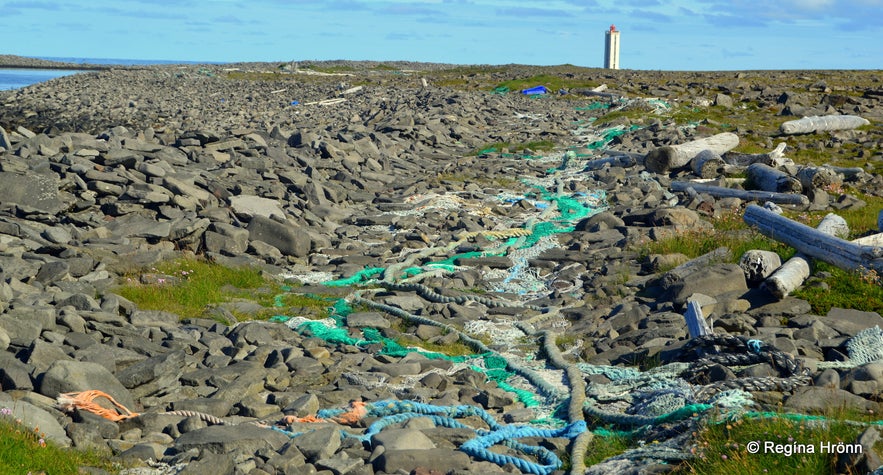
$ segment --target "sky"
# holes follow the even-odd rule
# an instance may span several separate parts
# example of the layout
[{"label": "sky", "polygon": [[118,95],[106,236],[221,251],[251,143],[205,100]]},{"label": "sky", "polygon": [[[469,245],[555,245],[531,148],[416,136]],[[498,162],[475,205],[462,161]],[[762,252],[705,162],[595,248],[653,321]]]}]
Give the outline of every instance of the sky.
[{"label": "sky", "polygon": [[0,0],[0,53],[36,57],[103,58],[213,62],[336,60],[414,61],[460,64],[507,64],[604,66],[604,33],[613,23],[621,33],[621,68],[643,70],[883,69],[883,0],[349,0]]}]

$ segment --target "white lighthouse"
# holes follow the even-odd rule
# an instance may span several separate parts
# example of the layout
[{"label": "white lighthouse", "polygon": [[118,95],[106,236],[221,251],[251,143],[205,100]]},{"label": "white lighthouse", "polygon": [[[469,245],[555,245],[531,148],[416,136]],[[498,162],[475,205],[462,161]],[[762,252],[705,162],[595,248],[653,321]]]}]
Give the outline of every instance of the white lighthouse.
[{"label": "white lighthouse", "polygon": [[611,25],[608,31],[605,32],[605,49],[604,68],[609,69],[620,69],[620,32],[616,29],[615,25]]}]

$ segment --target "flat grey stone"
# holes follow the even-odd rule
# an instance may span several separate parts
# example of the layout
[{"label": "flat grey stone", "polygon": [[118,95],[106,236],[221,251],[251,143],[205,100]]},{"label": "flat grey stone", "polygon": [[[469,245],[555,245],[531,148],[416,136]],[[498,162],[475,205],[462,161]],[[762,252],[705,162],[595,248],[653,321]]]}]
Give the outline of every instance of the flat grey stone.
[{"label": "flat grey stone", "polygon": [[36,211],[51,214],[56,214],[63,210],[64,204],[59,197],[59,184],[57,176],[53,174],[23,174],[4,172],[0,172],[0,203],[7,205],[14,204],[26,211]]},{"label": "flat grey stone", "polygon": [[387,450],[423,450],[436,448],[435,443],[428,437],[419,430],[413,429],[386,429],[372,436],[372,444],[376,446],[382,446]]},{"label": "flat grey stone", "polygon": [[871,410],[877,413],[881,409],[879,404],[853,394],[845,390],[822,387],[806,387],[797,390],[794,394],[785,401],[785,407],[804,413],[822,414],[834,408],[853,408],[864,411]]},{"label": "flat grey stone", "polygon": [[0,328],[5,332],[9,339],[9,344],[24,347],[30,346],[34,341],[38,339],[43,328],[38,320],[28,319],[23,315],[19,316],[3,315],[0,318]]},{"label": "flat grey stone", "polygon": [[314,462],[318,460],[330,458],[340,447],[341,443],[340,429],[336,427],[322,427],[304,434],[293,439],[292,442],[305,457],[309,461]]},{"label": "flat grey stone", "polygon": [[214,425],[185,433],[176,439],[175,446],[180,449],[199,448],[217,454],[223,454],[237,452],[253,453],[262,449],[278,450],[289,441],[289,437],[279,432],[266,429],[253,424],[241,424],[237,425]]},{"label": "flat grey stone", "polygon": [[355,328],[362,328],[366,327],[375,328],[390,328],[390,322],[380,312],[372,312],[354,312],[346,316],[346,323],[348,327]]},{"label": "flat grey stone", "polygon": [[277,217],[284,220],[286,216],[278,201],[253,195],[238,195],[230,197],[230,205],[234,213],[246,219],[251,219],[257,216],[269,218]]},{"label": "flat grey stone", "polygon": [[455,470],[464,470],[469,468],[471,461],[468,455],[462,452],[450,449],[438,448],[434,449],[402,450],[389,450],[382,453],[373,463],[375,470],[387,473],[395,473],[399,471],[409,473],[418,468],[438,470],[445,473]]},{"label": "flat grey stone", "polygon": [[263,216],[255,216],[249,223],[247,227],[250,239],[260,241],[275,247],[284,254],[299,257],[306,257],[310,251],[311,247],[311,240],[308,235],[297,227],[287,222],[283,223],[278,222]]}]

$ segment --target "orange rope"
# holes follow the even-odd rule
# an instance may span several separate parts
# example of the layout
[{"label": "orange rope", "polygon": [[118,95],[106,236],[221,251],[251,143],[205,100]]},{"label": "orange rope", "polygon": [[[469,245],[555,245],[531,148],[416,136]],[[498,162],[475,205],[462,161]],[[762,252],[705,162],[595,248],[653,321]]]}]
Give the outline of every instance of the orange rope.
[{"label": "orange rope", "polygon": [[[346,425],[354,425],[363,418],[367,416],[367,403],[359,401],[354,401],[350,403],[351,409],[350,411],[339,415],[330,419],[331,422],[335,422]],[[302,417],[288,416],[282,417],[282,422],[289,425],[296,423],[316,423],[329,422],[329,420],[323,419],[312,415]]]},{"label": "orange rope", "polygon": [[[58,405],[61,409],[67,412],[71,412],[75,409],[84,410],[95,414],[115,422],[137,417],[141,414],[131,411],[121,404],[108,394],[98,390],[86,390],[88,391],[63,393],[57,397]],[[106,408],[93,401],[100,397],[107,399],[117,410]]]}]

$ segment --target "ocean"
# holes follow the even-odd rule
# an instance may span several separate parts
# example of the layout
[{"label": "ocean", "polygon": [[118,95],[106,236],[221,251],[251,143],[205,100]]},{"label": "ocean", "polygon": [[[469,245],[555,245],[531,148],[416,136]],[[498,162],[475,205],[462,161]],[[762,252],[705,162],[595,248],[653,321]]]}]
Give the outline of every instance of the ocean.
[{"label": "ocean", "polygon": [[[56,78],[78,73],[83,71],[71,70],[24,69],[0,69],[0,91],[17,89]],[[124,59],[88,58],[43,57],[38,58],[42,59],[70,63],[116,65],[140,65],[163,64],[206,64],[205,62],[185,61],[145,60]]]}]

